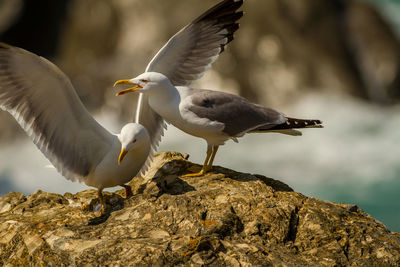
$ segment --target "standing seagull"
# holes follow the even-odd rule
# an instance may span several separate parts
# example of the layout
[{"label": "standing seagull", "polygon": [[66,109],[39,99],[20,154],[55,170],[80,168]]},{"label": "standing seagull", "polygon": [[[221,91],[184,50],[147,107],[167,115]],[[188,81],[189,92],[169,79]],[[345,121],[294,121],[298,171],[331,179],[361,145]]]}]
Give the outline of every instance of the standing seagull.
[{"label": "standing seagull", "polygon": [[201,176],[211,169],[216,154],[219,146],[224,144],[228,139],[232,139],[237,142],[236,138],[241,137],[247,133],[262,133],[275,132],[297,136],[301,135],[301,132],[294,129],[303,128],[322,128],[321,120],[306,120],[290,118],[277,111],[253,103],[242,97],[227,93],[209,90],[192,89],[186,86],[179,86],[175,87],[165,75],[155,72],[146,72],[130,80],[121,80],[116,82],[116,85],[121,84],[128,84],[134,86],[118,93],[118,95],[136,91],[143,92],[149,100],[150,107],[167,121],[188,134],[205,139],[207,143],[207,155],[200,173],[189,174],[185,175],[186,177],[195,176]]},{"label": "standing seagull", "polygon": [[[239,28],[238,20],[243,16],[243,12],[237,10],[243,5],[243,0],[224,0],[208,10],[173,36],[160,50],[150,62],[146,68],[145,72],[158,72],[166,75],[174,86],[188,86],[194,81],[202,77],[204,74],[218,58],[219,54],[223,52],[226,45],[233,40],[233,35]],[[153,155],[157,148],[166,127],[162,117],[149,105],[147,94],[140,94],[137,102],[137,106],[135,114],[135,122],[144,125],[149,133],[151,141],[151,150],[147,161],[140,173],[142,173],[146,171]]]},{"label": "standing seagull", "polygon": [[102,192],[104,188],[120,185],[125,188],[127,198],[131,193],[131,188],[124,184],[128,182],[140,171],[148,156],[150,149],[150,138],[145,128],[141,125],[134,123],[129,123],[123,127],[120,134],[112,134],[105,129],[91,116],[83,105],[69,79],[62,71],[49,61],[25,50],[0,43],[0,108],[11,113],[30,138],[61,174],[69,180],[83,182],[87,185],[98,188],[98,197],[104,213],[105,209]]}]

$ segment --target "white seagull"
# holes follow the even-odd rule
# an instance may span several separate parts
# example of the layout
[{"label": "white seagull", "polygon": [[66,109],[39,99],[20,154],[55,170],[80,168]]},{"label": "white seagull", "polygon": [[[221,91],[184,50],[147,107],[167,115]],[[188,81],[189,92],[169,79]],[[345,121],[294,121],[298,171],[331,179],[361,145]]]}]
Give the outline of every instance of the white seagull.
[{"label": "white seagull", "polygon": [[242,97],[228,93],[209,90],[193,89],[186,86],[174,86],[166,76],[160,73],[154,72],[146,72],[133,79],[127,80],[120,80],[115,84],[128,84],[134,86],[117,93],[117,95],[138,91],[144,93],[148,99],[150,107],[167,121],[188,134],[205,139],[207,143],[207,155],[202,168],[200,172],[192,174],[185,175],[186,177],[195,176],[201,176],[211,169],[216,154],[219,146],[224,144],[227,140],[232,139],[237,142],[236,138],[241,137],[247,133],[263,133],[276,132],[296,136],[301,135],[301,132],[294,129],[303,128],[322,128],[322,124],[320,120],[307,120],[290,118],[279,112],[253,103]]},{"label": "white seagull", "polygon": [[120,134],[112,134],[102,127],[89,113],[82,103],[68,78],[62,71],[49,61],[25,50],[0,43],[0,108],[11,113],[36,145],[62,175],[69,180],[83,182],[87,185],[98,188],[98,196],[103,212],[105,211],[102,190],[108,187],[121,186],[125,188],[127,198],[131,193],[130,187],[126,185],[140,170],[148,157],[150,150],[150,138],[147,131],[142,125],[135,123],[129,123],[123,127]]},{"label": "white seagull", "polygon": [[[145,72],[158,72],[167,76],[174,86],[188,86],[194,81],[202,77],[204,74],[218,58],[219,54],[223,52],[226,45],[233,40],[233,35],[239,28],[238,20],[243,16],[243,12],[237,10],[243,5],[243,0],[224,0],[208,10],[173,36],[160,50],[150,62],[146,68]],[[151,141],[151,150],[148,159],[140,172],[142,173],[146,171],[157,148],[166,127],[163,119],[150,105],[146,94],[140,94],[137,103],[134,119],[135,122],[143,125],[148,130]]]}]

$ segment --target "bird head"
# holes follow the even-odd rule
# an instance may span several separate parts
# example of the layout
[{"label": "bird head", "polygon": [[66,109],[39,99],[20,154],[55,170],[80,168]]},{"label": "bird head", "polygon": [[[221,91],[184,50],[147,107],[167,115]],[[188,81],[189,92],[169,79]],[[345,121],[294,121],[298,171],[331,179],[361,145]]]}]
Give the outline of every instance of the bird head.
[{"label": "bird head", "polygon": [[145,145],[150,146],[150,138],[146,129],[146,128],[139,124],[135,123],[129,123],[124,126],[121,130],[121,132],[118,136],[121,143],[121,151],[118,160],[118,164],[120,165],[122,161],[128,152],[137,148]]},{"label": "bird head", "polygon": [[164,75],[160,73],[154,72],[146,72],[134,78],[123,80],[119,80],[113,85],[115,86],[123,84],[134,86],[127,89],[121,91],[116,94],[117,96],[122,95],[127,93],[139,91],[140,92],[151,91],[157,89],[161,89],[166,86],[170,86],[172,85],[168,78]]}]

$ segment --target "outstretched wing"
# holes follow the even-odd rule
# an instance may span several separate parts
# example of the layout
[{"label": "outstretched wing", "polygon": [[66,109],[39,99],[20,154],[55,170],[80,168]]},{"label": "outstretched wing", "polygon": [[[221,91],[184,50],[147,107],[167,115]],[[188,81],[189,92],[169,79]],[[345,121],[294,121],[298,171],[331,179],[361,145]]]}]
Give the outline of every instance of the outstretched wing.
[{"label": "outstretched wing", "polygon": [[237,11],[243,3],[243,0],[225,0],[214,6],[181,30],[170,39],[161,49],[151,61],[147,67],[145,72],[158,72],[163,74],[169,78],[173,85],[178,86],[187,86],[192,82],[202,77],[206,71],[210,68],[212,63],[216,61],[220,53],[224,52],[224,48],[233,38],[233,34],[239,27],[238,20],[242,17],[243,12]]},{"label": "outstretched wing", "polygon": [[[188,85],[192,82],[202,77],[204,74],[218,58],[219,54],[223,52],[226,45],[233,40],[233,34],[239,27],[238,20],[243,16],[243,12],[237,11],[243,3],[243,0],[224,0],[207,11],[177,33],[167,42],[150,62],[146,68],[146,72],[158,72],[163,74],[169,78],[173,85],[178,86]],[[152,147],[152,151],[147,162],[144,167],[146,169],[161,139],[166,125],[162,118],[150,108],[147,99],[141,94],[136,112],[136,118],[140,118],[139,122],[145,126],[149,132],[151,139]]]},{"label": "outstretched wing", "polygon": [[88,174],[97,166],[111,145],[111,135],[93,119],[81,102],[69,79],[62,71],[49,61],[25,50],[0,43],[0,108],[12,114],[31,139],[62,175],[71,180],[83,181]]},{"label": "outstretched wing", "polygon": [[162,117],[152,110],[152,109],[148,103],[148,98],[145,94],[141,93],[142,94],[137,94],[138,98],[138,104],[137,109],[135,115],[134,121],[144,126],[147,130],[150,136],[151,147],[150,150],[149,155],[145,163],[138,174],[143,176],[148,169],[151,163],[153,157],[157,149],[163,135],[165,129],[167,129],[167,126]]}]

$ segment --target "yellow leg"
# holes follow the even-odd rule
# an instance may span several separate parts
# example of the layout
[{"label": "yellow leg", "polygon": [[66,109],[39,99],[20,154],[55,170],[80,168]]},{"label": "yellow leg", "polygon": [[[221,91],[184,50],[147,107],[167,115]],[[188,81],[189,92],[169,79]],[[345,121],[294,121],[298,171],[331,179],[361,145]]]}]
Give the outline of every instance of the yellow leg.
[{"label": "yellow leg", "polygon": [[207,171],[207,164],[211,156],[212,152],[212,151],[211,147],[207,149],[207,155],[202,168],[200,171],[201,172],[196,173],[188,174],[181,176],[184,177],[195,177],[204,175]]},{"label": "yellow leg", "polygon": [[211,158],[207,166],[206,171],[206,172],[212,169],[212,165],[214,160],[219,147],[220,146],[213,146]]},{"label": "yellow leg", "polygon": [[128,185],[120,185],[125,188],[125,197],[126,199],[132,196],[133,196],[133,194],[130,186]]},{"label": "yellow leg", "polygon": [[104,189],[99,189],[98,192],[98,196],[99,202],[100,200],[102,214],[106,213],[105,212],[105,208],[103,196],[102,191]]}]

